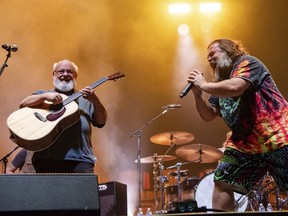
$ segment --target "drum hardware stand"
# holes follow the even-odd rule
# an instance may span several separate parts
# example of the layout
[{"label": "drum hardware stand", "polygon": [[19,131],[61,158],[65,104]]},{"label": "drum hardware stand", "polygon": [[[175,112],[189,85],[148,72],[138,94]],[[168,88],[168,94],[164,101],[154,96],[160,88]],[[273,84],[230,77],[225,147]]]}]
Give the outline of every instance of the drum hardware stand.
[{"label": "drum hardware stand", "polygon": [[[164,208],[164,182],[168,179],[163,176],[164,165],[163,167],[163,159],[168,153],[171,149],[177,145],[173,143],[174,136],[172,131],[171,133],[170,136],[170,146],[166,151],[163,158],[161,158],[158,162],[159,171],[160,171],[159,175],[160,189],[160,202],[161,206],[160,210],[163,210]],[[154,173],[154,196],[155,200],[156,210],[158,210],[159,205],[157,197],[157,190],[158,186],[157,181],[157,175],[158,173],[156,172],[157,164],[155,165],[154,163],[153,175]],[[153,156],[157,156],[157,152],[156,155]]]},{"label": "drum hardware stand", "polygon": [[182,200],[182,194],[181,179],[181,172],[180,168],[181,166],[192,162],[187,162],[183,163],[179,162],[177,163],[176,164],[176,165],[171,166],[166,168],[166,169],[170,169],[177,168],[176,174],[177,172],[177,187],[178,191],[177,196],[177,202],[181,202]]},{"label": "drum hardware stand", "polygon": [[159,209],[163,210],[164,208],[164,182],[168,179],[164,177],[163,174],[163,170],[164,168],[163,163],[163,159],[160,159],[158,165],[159,163],[159,167],[160,173],[159,172],[160,177],[159,175],[160,179],[159,178],[160,186],[160,200],[161,206],[160,206],[161,208]]},{"label": "drum hardware stand", "polygon": [[[160,178],[160,196],[161,208],[163,211],[164,207],[164,184],[165,178],[163,176],[163,172],[164,168],[163,163],[163,158],[160,163],[159,161]],[[164,158],[172,148],[176,146],[173,142],[174,136],[173,137],[173,132],[171,132],[170,137],[170,145],[168,149],[166,151],[164,155]]]},{"label": "drum hardware stand", "polygon": [[[154,162],[153,167],[153,173],[154,189],[154,195],[155,205],[155,209],[158,210],[158,206],[159,204],[157,196],[158,187],[159,187],[157,180],[158,181],[157,177],[158,173],[156,170],[157,166],[157,164],[158,163]],[[156,154],[157,156],[157,153]],[[155,157],[155,154],[154,155]]]},{"label": "drum hardware stand", "polygon": [[[280,196],[280,190],[278,186],[276,185],[267,192],[265,192],[266,197],[267,196],[274,190],[275,190],[275,192],[276,198],[275,196],[276,208],[278,210],[282,210],[282,208],[286,203],[287,205],[288,199],[288,191],[286,191],[286,196],[283,200]],[[265,183],[267,184],[262,187],[264,188],[268,187],[271,182],[271,181],[267,183]],[[269,173],[268,171],[266,175],[269,175]],[[275,180],[272,178],[273,179],[272,182]]]},{"label": "drum hardware stand", "polygon": [[[168,179],[163,176],[163,168],[164,170],[163,163],[163,157],[156,162],[156,160],[154,164],[153,165],[153,172],[154,178],[153,176],[154,182],[154,190],[155,208],[156,210],[162,210],[164,205],[163,197],[164,191],[164,182]],[[159,204],[158,200],[157,195],[158,188],[160,188],[160,200],[161,208],[159,209]],[[158,173],[156,169],[158,168],[159,166],[159,176],[158,178]],[[157,153],[154,153],[154,156],[157,157]],[[158,179],[160,183],[158,186]]]},{"label": "drum hardware stand", "polygon": [[179,162],[172,166],[167,167],[166,169],[173,169],[178,167],[179,166],[185,165],[193,162],[194,161],[191,161],[187,162],[183,162],[185,163]]},{"label": "drum hardware stand", "polygon": [[[274,189],[276,197],[275,196],[276,201],[275,199],[276,205],[276,209],[281,211],[283,206],[286,204],[287,204],[288,200],[288,191],[286,191],[286,196],[283,200],[280,196],[280,190],[278,186],[277,185],[273,185],[275,186],[266,192],[264,192],[267,197]],[[265,183],[267,184],[261,187],[264,189],[270,185],[270,183],[274,181],[273,177],[271,182]],[[269,175],[269,173],[268,171],[266,175]],[[268,198],[267,199],[268,201]]]},{"label": "drum hardware stand", "polygon": [[[268,187],[274,180],[271,181],[271,180],[266,183],[264,180],[267,175],[269,178],[269,172],[267,172],[262,178],[259,182],[259,186],[257,191],[258,195],[259,203],[263,203],[265,207],[266,207],[269,202],[268,194],[269,195],[274,189],[276,193],[276,206],[278,205],[277,202],[278,199],[277,194],[277,186],[274,186],[269,190],[268,191],[269,187]],[[264,185],[263,182],[265,183]],[[279,207],[280,209],[280,206]],[[278,210],[278,207],[277,208]]]},{"label": "drum hardware stand", "polygon": [[281,199],[280,196],[280,192],[279,187],[276,186],[275,190],[276,192],[276,206],[277,210],[282,210],[282,207],[287,203],[288,199],[288,191],[286,191],[286,197],[285,199]]},{"label": "drum hardware stand", "polygon": [[[278,186],[277,185],[270,189],[271,190],[265,191],[263,192],[262,190],[268,187],[271,182],[269,182],[264,185],[261,184],[263,180],[264,176],[259,182],[259,186],[257,190],[251,190],[248,194],[248,201],[250,210],[254,211],[258,211],[257,207],[261,201],[264,205],[268,203],[269,202],[269,199],[267,197],[269,194],[275,190],[276,200],[275,199],[276,205],[276,209],[280,211],[281,211],[283,206],[288,202],[288,191],[286,191],[286,197],[285,199],[281,199],[280,195],[280,191]],[[263,203],[263,201],[266,201],[267,203]],[[253,204],[253,203],[257,205],[255,207]],[[266,200],[263,199],[266,198]],[[252,196],[253,194],[253,198]]]},{"label": "drum hardware stand", "polygon": [[5,175],[8,161],[8,158],[13,152],[19,148],[19,146],[16,147],[10,152],[1,159],[0,160],[1,163],[3,161],[2,173],[4,173]]},{"label": "drum hardware stand", "polygon": [[[253,201],[259,202],[259,196],[257,192],[258,191],[253,190],[251,191],[247,194],[248,198],[248,202],[249,210],[252,211],[258,211],[258,208],[257,210],[253,204]],[[253,198],[252,196],[253,193]],[[255,200],[252,200],[253,199]]]},{"label": "drum hardware stand", "polygon": [[163,111],[159,114],[144,125],[133,133],[133,134],[129,136],[129,139],[137,135],[137,145],[138,149],[137,154],[137,164],[138,182],[138,209],[141,208],[141,172],[141,138],[141,134],[142,130],[148,126],[161,116],[168,112],[171,108],[169,106],[165,106],[165,110]]},{"label": "drum hardware stand", "polygon": [[181,179],[181,175],[180,170],[181,172],[180,167],[183,165],[179,163],[175,164],[177,165],[177,185],[178,191],[177,198],[177,202],[181,202],[182,200],[182,194]]},{"label": "drum hardware stand", "polygon": [[[164,208],[164,182],[168,180],[167,177],[163,176],[163,172],[164,168],[163,164],[163,160],[167,154],[167,151],[164,155],[164,157],[159,159],[157,164],[156,161],[153,166],[154,184],[154,194],[156,210],[163,210]],[[160,188],[160,209],[159,209],[159,205],[157,195],[158,188]],[[159,166],[159,175],[158,177],[158,173],[156,170]],[[154,156],[157,156],[157,153],[154,153]],[[160,183],[158,186],[158,179]]]}]

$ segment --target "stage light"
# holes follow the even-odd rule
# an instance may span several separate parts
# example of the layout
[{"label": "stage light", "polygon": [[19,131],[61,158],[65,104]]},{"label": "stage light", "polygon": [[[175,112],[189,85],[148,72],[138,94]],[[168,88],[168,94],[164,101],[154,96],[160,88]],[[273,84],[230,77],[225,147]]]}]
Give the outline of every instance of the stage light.
[{"label": "stage light", "polygon": [[191,11],[190,4],[171,4],[167,7],[169,8],[169,13],[172,14],[178,14],[189,13]]},{"label": "stage light", "polygon": [[178,31],[179,35],[184,35],[182,36],[189,34],[189,26],[186,24],[180,24],[178,27]]},{"label": "stage light", "polygon": [[199,7],[199,11],[202,12],[217,12],[221,11],[222,4],[218,2],[214,2],[216,3],[200,3]]}]

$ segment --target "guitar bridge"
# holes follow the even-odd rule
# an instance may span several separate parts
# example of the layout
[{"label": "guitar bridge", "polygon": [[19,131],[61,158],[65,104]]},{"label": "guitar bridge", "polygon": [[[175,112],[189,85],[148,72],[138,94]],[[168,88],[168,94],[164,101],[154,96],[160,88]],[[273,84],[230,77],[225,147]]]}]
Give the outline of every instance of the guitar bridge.
[{"label": "guitar bridge", "polygon": [[41,121],[45,122],[48,120],[40,114],[41,113],[35,112],[34,113],[35,117],[39,119]]}]

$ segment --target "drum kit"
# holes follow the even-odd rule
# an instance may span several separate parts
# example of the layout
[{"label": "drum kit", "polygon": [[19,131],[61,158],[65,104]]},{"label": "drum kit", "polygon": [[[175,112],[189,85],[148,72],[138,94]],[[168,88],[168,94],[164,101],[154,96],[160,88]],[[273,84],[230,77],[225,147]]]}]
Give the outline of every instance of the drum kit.
[{"label": "drum kit", "polygon": [[[214,171],[207,173],[201,178],[196,176],[192,177],[188,177],[189,173],[187,169],[181,169],[182,166],[189,163],[204,164],[218,162],[223,153],[223,149],[208,145],[202,144],[187,144],[194,140],[194,135],[186,132],[173,131],[157,134],[151,137],[150,141],[156,144],[170,146],[163,156],[156,153],[152,156],[145,157],[140,159],[140,163],[153,163],[153,175],[155,208],[155,212],[168,212],[174,207],[172,203],[190,200],[196,201],[198,207],[205,207],[207,210],[212,209],[212,195],[214,186],[213,183]],[[261,183],[261,189],[258,185],[258,190],[247,193],[239,193],[234,190],[234,206],[236,212],[243,212],[247,210],[252,211],[258,211],[257,207],[262,200],[259,198],[263,192],[263,188]],[[175,160],[177,157],[168,154],[172,147],[175,147],[179,145],[184,145],[181,147],[177,147],[175,153],[178,157],[187,161],[183,163],[177,162],[175,165],[164,168],[164,162]],[[279,195],[276,195],[277,202],[282,201],[282,206],[286,205],[287,198],[283,199],[279,198]],[[270,181],[269,186],[274,182],[272,176],[271,178],[268,173],[269,179],[266,175],[266,180],[264,179],[261,181],[267,181],[267,177]],[[172,178],[175,181],[171,181]],[[272,190],[268,193],[270,194]]]},{"label": "drum kit", "polygon": [[[145,157],[140,159],[140,163],[153,163],[154,196],[156,211],[169,211],[172,202],[180,202],[186,200],[194,200],[195,198],[201,196],[196,196],[196,186],[199,185],[200,179],[199,177],[188,177],[189,173],[188,169],[181,169],[183,165],[190,163],[210,163],[217,162],[221,157],[223,153],[222,151],[215,147],[203,144],[187,144],[194,140],[194,135],[190,133],[177,131],[171,131],[157,134],[151,137],[150,141],[155,144],[169,146],[169,147],[165,154],[159,155],[156,153],[152,156]],[[178,157],[167,154],[172,148],[179,145],[184,145],[175,150],[176,155],[187,161],[183,163],[179,162],[172,166],[164,168],[164,162],[174,160]],[[164,174],[164,171],[168,171],[168,176]],[[200,205],[205,205],[205,203],[200,203]],[[169,182],[172,178],[174,181]],[[211,202],[212,204],[212,197]]]}]

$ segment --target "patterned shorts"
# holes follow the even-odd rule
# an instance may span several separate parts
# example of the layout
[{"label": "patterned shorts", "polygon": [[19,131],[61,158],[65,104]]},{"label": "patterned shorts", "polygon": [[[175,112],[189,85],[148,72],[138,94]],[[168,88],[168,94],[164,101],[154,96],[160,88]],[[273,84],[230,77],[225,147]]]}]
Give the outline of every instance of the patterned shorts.
[{"label": "patterned shorts", "polygon": [[234,186],[235,191],[246,193],[253,189],[261,180],[268,172],[273,178],[276,184],[280,190],[284,191],[288,191],[288,145],[280,148],[266,153],[256,154],[245,154],[236,150],[231,148],[227,148],[224,153],[222,158],[217,167],[214,174],[214,180],[224,181]]}]

